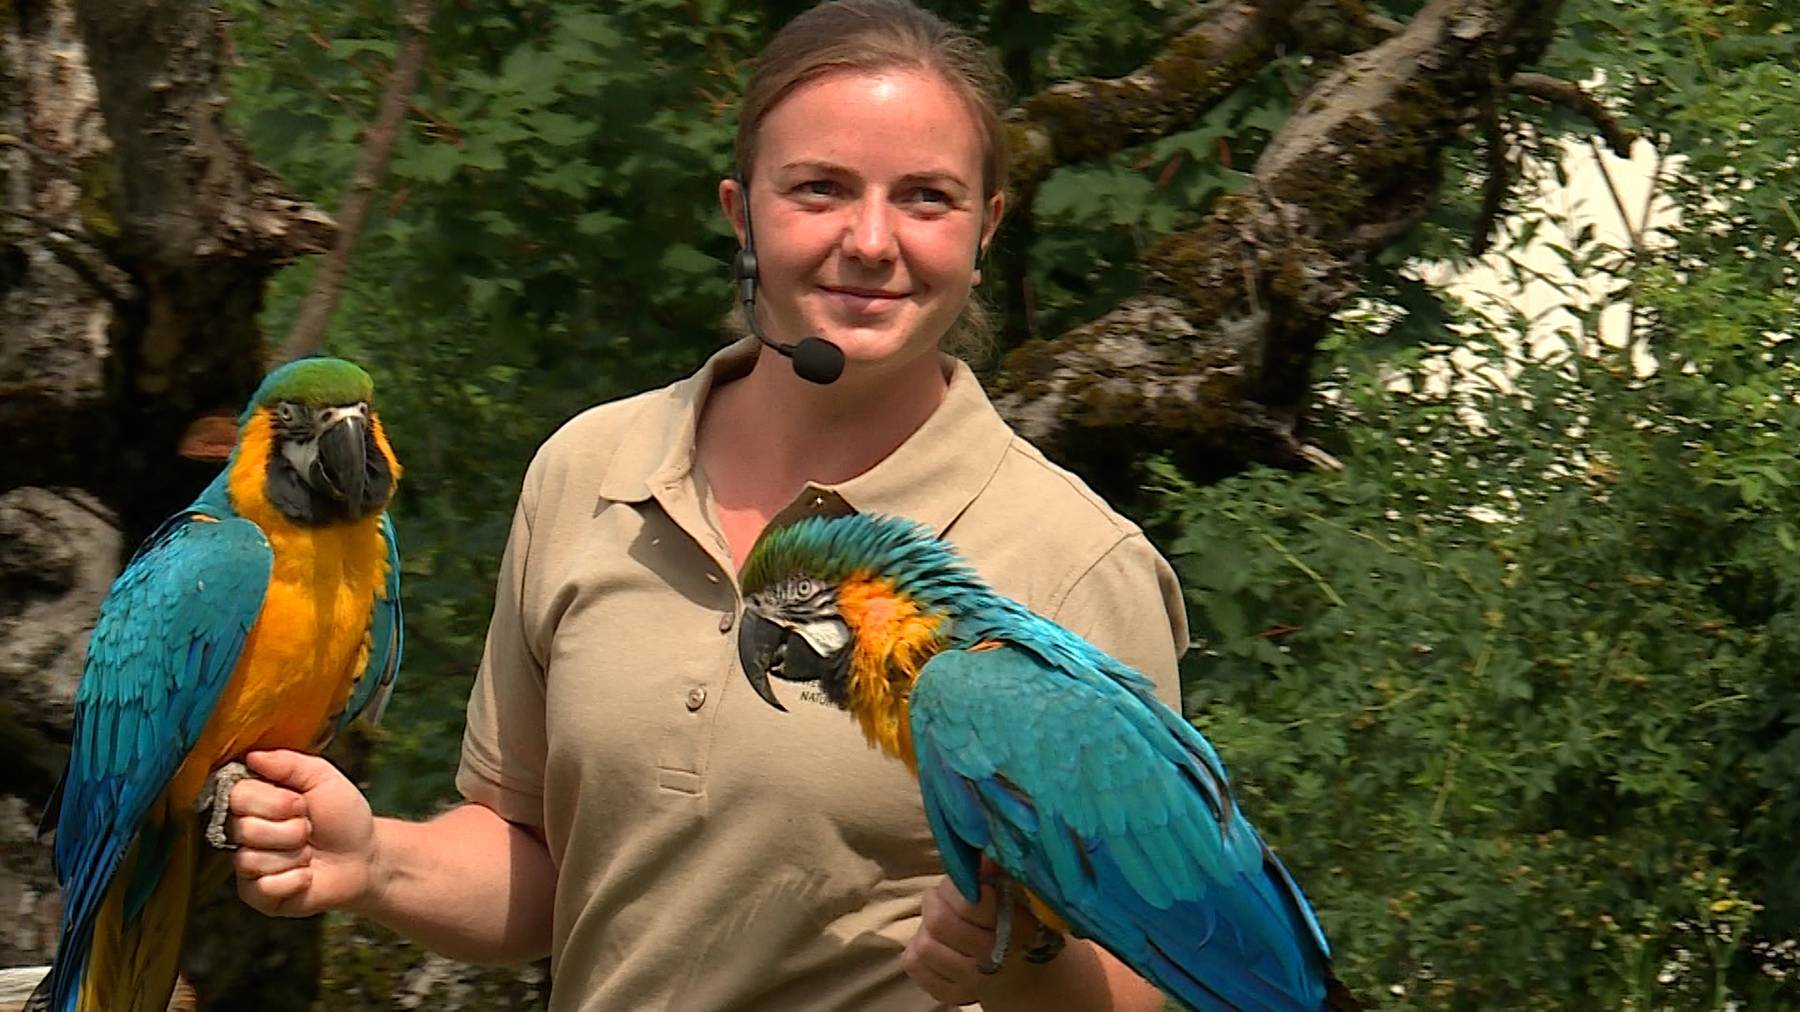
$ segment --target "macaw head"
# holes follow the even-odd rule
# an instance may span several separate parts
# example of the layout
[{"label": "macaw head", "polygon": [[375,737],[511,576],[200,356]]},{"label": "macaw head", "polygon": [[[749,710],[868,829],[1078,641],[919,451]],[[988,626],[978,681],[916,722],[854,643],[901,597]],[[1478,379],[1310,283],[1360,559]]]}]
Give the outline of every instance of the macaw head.
[{"label": "macaw head", "polygon": [[923,663],[947,644],[958,609],[984,588],[949,547],[916,522],[892,517],[855,514],[846,516],[809,516],[786,523],[773,522],[750,552],[739,578],[746,604],[737,646],[745,674],[759,696],[776,709],[785,709],[771,690],[769,678],[816,683],[829,702],[856,715],[874,740],[895,717]]},{"label": "macaw head", "polygon": [[351,362],[335,358],[311,357],[293,361],[269,373],[252,397],[240,420],[240,446],[252,442],[264,448],[263,494],[273,507],[295,523],[319,525],[342,520],[357,521],[383,510],[391,498],[401,470],[371,405],[374,387],[368,373]]}]

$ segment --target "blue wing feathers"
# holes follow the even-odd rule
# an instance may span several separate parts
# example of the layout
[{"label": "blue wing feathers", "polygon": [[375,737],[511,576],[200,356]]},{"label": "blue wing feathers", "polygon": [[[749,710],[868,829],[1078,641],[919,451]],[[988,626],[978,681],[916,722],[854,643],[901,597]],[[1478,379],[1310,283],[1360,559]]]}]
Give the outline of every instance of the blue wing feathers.
[{"label": "blue wing feathers", "polygon": [[989,843],[985,816],[968,785],[954,776],[936,751],[929,755],[920,754],[921,770],[928,761],[934,766],[934,782],[943,784],[947,790],[934,794],[924,794],[924,805],[928,821],[947,872],[961,893],[972,903],[979,899],[979,861],[981,852]]},{"label": "blue wing feathers", "polygon": [[926,664],[912,690],[911,721],[926,812],[952,877],[964,892],[983,851],[1069,921],[1077,933],[1100,942],[1172,996],[1198,1009],[1287,1009],[1322,1006],[1328,952],[1316,919],[1287,872],[1235,806],[1223,766],[1203,735],[1155,699],[1150,683],[1061,628],[1024,612],[1008,614],[1012,632],[984,628],[983,637],[1006,642],[1000,649],[945,651]]},{"label": "blue wing feathers", "polygon": [[369,657],[365,670],[361,673],[344,710],[337,719],[333,733],[339,733],[361,714],[373,722],[379,721],[393,690],[403,653],[404,631],[400,589],[400,560],[395,531],[390,517],[384,513],[381,522],[381,530],[387,551],[385,582],[381,596],[373,603],[369,633]]},{"label": "blue wing feathers", "polygon": [[[54,866],[66,892],[62,939],[50,982],[54,1008],[68,1008],[85,962],[87,937],[104,896],[149,811],[198,738],[229,677],[260,608],[272,565],[272,551],[258,527],[228,512],[199,518],[190,510],[169,520],[141,547],[103,601],[75,704],[74,739],[57,818]],[[145,856],[133,866],[128,903],[140,907],[156,884],[156,867]]]}]

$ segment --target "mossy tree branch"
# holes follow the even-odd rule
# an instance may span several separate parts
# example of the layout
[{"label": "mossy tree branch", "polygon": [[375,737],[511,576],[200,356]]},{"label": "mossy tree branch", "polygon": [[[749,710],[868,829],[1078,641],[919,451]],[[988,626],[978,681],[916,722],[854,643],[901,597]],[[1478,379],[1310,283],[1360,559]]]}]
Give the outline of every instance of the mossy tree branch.
[{"label": "mossy tree branch", "polygon": [[1401,237],[1435,200],[1443,154],[1495,99],[1494,89],[1540,56],[1550,40],[1561,0],[1430,0],[1407,25],[1377,44],[1348,56],[1315,84],[1258,159],[1250,187],[1221,201],[1201,225],[1163,240],[1142,258],[1147,280],[1141,291],[1106,315],[1055,340],[1026,343],[1007,356],[997,390],[1000,411],[1029,438],[1104,487],[1119,490],[1121,440],[1169,447],[1193,465],[1227,470],[1252,461],[1304,468],[1319,458],[1300,436],[1313,354],[1333,315],[1360,287],[1360,269],[1377,250]]},{"label": "mossy tree branch", "polygon": [[1372,46],[1395,27],[1370,13],[1364,0],[1215,0],[1194,12],[1166,49],[1147,65],[1120,78],[1089,78],[1059,83],[1022,101],[1008,116],[1016,159],[1010,182],[1017,192],[1027,196],[1058,166],[1098,159],[1189,127],[1197,118],[1255,76],[1284,49],[1308,53],[1328,67],[1340,56]]}]

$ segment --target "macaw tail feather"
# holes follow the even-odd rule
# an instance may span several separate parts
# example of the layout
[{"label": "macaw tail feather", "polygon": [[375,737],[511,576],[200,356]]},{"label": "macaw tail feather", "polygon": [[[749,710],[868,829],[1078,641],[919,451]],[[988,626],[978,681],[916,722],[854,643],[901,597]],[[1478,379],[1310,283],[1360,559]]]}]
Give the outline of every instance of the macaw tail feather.
[{"label": "macaw tail feather", "polygon": [[25,1006],[26,1012],[165,1012],[175,989],[181,944],[194,892],[197,865],[202,859],[199,824],[191,819],[178,819],[161,827],[148,827],[126,854],[104,895],[87,939],[66,938],[56,961],[76,960],[72,966],[59,966],[46,976]]}]

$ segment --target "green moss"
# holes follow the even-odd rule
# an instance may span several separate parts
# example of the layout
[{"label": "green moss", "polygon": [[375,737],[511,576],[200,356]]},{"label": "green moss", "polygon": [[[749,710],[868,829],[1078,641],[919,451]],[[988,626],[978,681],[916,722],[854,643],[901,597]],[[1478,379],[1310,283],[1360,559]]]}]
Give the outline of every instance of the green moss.
[{"label": "green moss", "polygon": [[1274,38],[1258,38],[1261,44],[1224,54],[1206,37],[1194,33],[1178,39],[1150,65],[1154,76],[1160,79],[1161,100],[1148,99],[1136,85],[1117,80],[1092,79],[1080,83],[1080,87],[1055,89],[1033,97],[1022,104],[1027,118],[1049,133],[1052,149],[1046,156],[1039,156],[1029,170],[1020,165],[1014,178],[1040,178],[1055,166],[1101,158],[1166,133],[1180,123],[1190,121],[1242,83],[1266,62]]},{"label": "green moss", "polygon": [[118,239],[122,232],[119,217],[121,187],[116,162],[110,155],[93,155],[82,159],[79,165],[80,195],[78,209],[82,226],[90,235],[110,239]]}]

